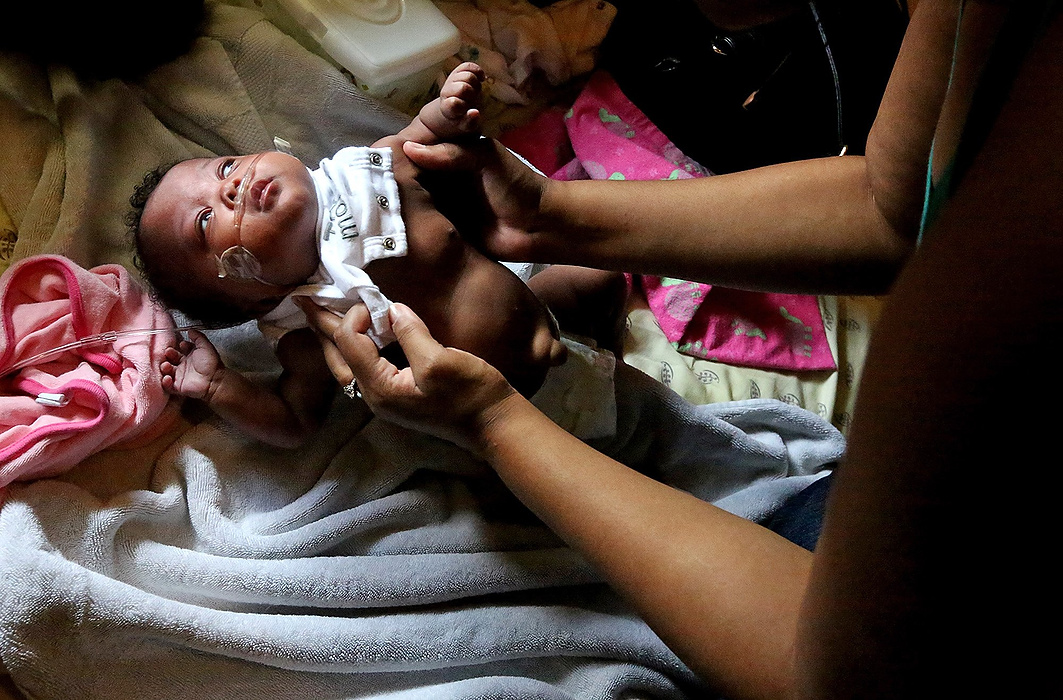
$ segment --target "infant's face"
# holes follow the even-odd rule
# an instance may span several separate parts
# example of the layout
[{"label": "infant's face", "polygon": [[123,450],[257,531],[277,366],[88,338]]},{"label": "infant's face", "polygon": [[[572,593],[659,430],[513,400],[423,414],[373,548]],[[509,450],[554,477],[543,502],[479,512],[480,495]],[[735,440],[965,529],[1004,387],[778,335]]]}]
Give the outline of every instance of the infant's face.
[{"label": "infant's face", "polygon": [[[316,238],[317,198],[309,172],[297,158],[280,152],[267,152],[262,154],[189,160],[179,163],[169,170],[147,202],[141,220],[141,235],[147,248],[184,271],[190,284],[216,288],[222,293],[255,294],[255,285],[243,280],[219,279],[216,258],[232,246],[241,245],[255,255],[262,267],[261,279],[274,285],[285,287],[302,283],[317,270],[318,262]],[[242,218],[238,212],[237,195],[254,162],[253,175],[244,186]],[[259,292],[277,294],[263,283]]]}]

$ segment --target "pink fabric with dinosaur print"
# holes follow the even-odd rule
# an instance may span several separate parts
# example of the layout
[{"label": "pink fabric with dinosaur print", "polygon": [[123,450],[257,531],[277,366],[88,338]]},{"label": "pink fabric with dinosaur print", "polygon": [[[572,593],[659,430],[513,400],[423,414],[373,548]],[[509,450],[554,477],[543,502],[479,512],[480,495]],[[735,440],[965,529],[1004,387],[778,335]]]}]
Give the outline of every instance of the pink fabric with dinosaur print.
[{"label": "pink fabric with dinosaur print", "polygon": [[[67,470],[87,456],[112,445],[142,439],[165,426],[158,420],[170,401],[162,387],[159,364],[166,347],[175,341],[175,333],[121,337],[112,342],[73,349],[12,372],[10,368],[43,352],[102,332],[157,328],[174,329],[170,314],[155,304],[121,265],[104,265],[88,270],[61,256],[43,255],[24,259],[6,270],[0,279],[0,499],[10,482],[53,476]],[[62,395],[61,406],[38,402],[41,394]]]},{"label": "pink fabric with dinosaur print", "polygon": [[[650,307],[668,340],[683,354],[736,365],[783,371],[832,370],[837,367],[828,343],[817,298],[810,295],[758,293],[654,276],[639,276],[633,281],[644,290]],[[595,72],[569,111],[549,110],[529,124],[504,134],[502,142],[555,180],[602,179],[624,180],[685,179],[712,175],[681,152],[622,92],[607,72]]]}]

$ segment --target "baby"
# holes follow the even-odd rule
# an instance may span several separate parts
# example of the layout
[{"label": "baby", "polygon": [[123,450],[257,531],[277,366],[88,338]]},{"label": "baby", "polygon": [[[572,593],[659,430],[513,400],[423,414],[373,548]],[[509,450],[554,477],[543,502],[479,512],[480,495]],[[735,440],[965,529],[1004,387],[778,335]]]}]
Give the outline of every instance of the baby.
[{"label": "baby", "polygon": [[[407,128],[368,147],[346,147],[311,171],[293,156],[278,151],[180,162],[160,174],[150,174],[131,199],[134,209],[132,220],[138,263],[161,302],[209,325],[230,325],[257,318],[264,333],[273,340],[283,369],[276,394],[227,369],[204,335],[194,332],[163,362],[164,386],[173,393],[205,400],[215,412],[252,436],[276,445],[295,446],[319,425],[335,387],[319,346],[294,298],[306,297],[341,314],[357,303],[365,303],[373,320],[373,339],[383,348],[394,339],[387,320],[389,300],[402,301],[419,314],[442,343],[475,353],[499,368],[517,389],[530,396],[540,387],[548,369],[561,363],[567,355],[555,322],[535,293],[507,268],[469,246],[413,178],[413,169],[401,152],[406,139],[426,144],[478,135],[482,71],[475,63],[464,63],[451,72],[437,99],[425,106]],[[588,280],[604,280],[597,271],[559,268],[537,281],[537,291],[565,298]]]}]

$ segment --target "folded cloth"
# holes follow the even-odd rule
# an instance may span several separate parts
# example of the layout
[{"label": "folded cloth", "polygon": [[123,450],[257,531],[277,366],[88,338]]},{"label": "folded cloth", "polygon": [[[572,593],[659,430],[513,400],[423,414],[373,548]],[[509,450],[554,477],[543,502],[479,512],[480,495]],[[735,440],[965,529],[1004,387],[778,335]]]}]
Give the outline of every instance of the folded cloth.
[{"label": "folded cloth", "polygon": [[559,0],[542,9],[525,0],[439,0],[436,4],[460,31],[463,45],[459,53],[459,58],[478,61],[488,77],[488,91],[492,97],[506,104],[526,104],[529,79],[535,74],[541,75],[551,86],[559,86],[594,69],[597,51],[616,15],[616,7],[602,0]]},{"label": "folded cloth", "polygon": [[[23,259],[0,276],[0,490],[13,481],[52,476],[68,469],[87,456],[110,445],[142,436],[168,405],[158,366],[165,348],[174,341],[172,317],[151,301],[144,290],[121,265],[104,265],[87,270],[62,256],[42,255]],[[101,333],[157,328],[167,332],[148,335],[117,336],[105,342],[73,347],[54,356],[41,354]],[[40,355],[39,359],[19,369],[14,368]]]},{"label": "folded cloth", "polygon": [[[670,278],[642,276],[639,280],[650,307],[670,343],[682,354],[736,365],[786,371],[836,369],[836,363],[828,343],[817,298],[811,295],[773,294],[736,290]],[[669,180],[702,177],[712,174],[680,151],[622,92],[607,72],[598,71],[591,78],[568,112],[549,110],[532,123],[506,133],[500,140],[554,179]]]}]

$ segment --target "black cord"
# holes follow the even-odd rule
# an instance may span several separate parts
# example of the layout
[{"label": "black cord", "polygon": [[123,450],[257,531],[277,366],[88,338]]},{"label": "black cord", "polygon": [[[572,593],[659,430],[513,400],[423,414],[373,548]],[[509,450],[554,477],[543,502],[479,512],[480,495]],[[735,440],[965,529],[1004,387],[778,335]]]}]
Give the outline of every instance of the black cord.
[{"label": "black cord", "polygon": [[831,48],[819,13],[816,6],[815,0],[809,0],[809,7],[816,24],[825,52],[831,72],[833,81],[836,105],[836,123],[838,155],[844,155],[847,149],[844,137],[844,128],[843,107],[839,75]]}]

